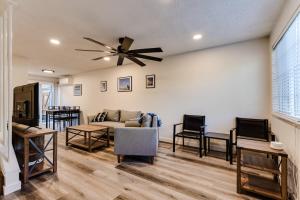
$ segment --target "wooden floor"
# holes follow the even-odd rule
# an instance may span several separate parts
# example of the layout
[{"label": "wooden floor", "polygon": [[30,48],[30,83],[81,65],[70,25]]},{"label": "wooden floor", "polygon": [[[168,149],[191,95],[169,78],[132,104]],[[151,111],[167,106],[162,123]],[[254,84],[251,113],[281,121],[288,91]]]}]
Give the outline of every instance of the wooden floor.
[{"label": "wooden floor", "polygon": [[18,192],[9,195],[1,199],[9,200],[18,199],[38,200],[42,199],[53,200],[75,200],[79,199],[102,200],[159,200],[180,199],[184,200],[207,199],[222,199],[226,200],[237,199],[254,199],[253,197],[236,194],[236,167],[223,160],[211,157],[199,158],[196,151],[192,151],[185,148],[179,147],[175,154],[172,153],[170,144],[164,143],[160,143],[159,152],[153,165],[146,163],[146,160],[141,159],[125,158],[125,161],[118,165],[116,157],[113,152],[113,147],[91,153],[74,148],[65,146],[65,138],[64,133],[59,133],[58,160],[58,173],[54,176],[46,174],[33,179]]}]

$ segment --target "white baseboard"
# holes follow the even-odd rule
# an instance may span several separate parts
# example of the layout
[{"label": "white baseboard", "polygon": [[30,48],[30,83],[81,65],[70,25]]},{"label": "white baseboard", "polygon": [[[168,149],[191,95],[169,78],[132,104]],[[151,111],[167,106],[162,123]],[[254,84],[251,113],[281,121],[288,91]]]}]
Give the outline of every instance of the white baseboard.
[{"label": "white baseboard", "polygon": [[4,195],[7,195],[13,192],[17,191],[21,189],[21,183],[19,177],[20,170],[16,157],[15,153],[12,146],[10,146],[9,149],[10,150],[9,154],[10,156],[8,160],[5,158],[0,156],[1,168],[4,178],[4,184],[3,189]]},{"label": "white baseboard", "polygon": [[22,182],[18,181],[12,184],[3,186],[3,193],[4,195],[8,195],[8,194],[12,193],[21,189],[21,183]]}]

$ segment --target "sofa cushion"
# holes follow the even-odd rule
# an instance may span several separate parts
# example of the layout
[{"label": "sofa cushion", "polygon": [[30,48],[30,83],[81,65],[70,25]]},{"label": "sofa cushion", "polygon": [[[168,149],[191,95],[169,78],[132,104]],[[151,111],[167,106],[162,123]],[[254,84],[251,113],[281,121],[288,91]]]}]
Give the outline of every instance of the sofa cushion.
[{"label": "sofa cushion", "polygon": [[141,128],[142,127],[151,127],[152,119],[152,117],[148,114],[144,114],[142,118]]},{"label": "sofa cushion", "polygon": [[125,127],[141,127],[141,125],[138,120],[132,120],[128,121],[125,121]]},{"label": "sofa cushion", "polygon": [[114,110],[104,109],[103,112],[107,112],[106,121],[110,121],[119,122],[120,118],[120,111],[118,110]]},{"label": "sofa cushion", "polygon": [[120,115],[120,122],[122,122],[134,120],[139,120],[141,116],[142,112],[141,114],[141,111],[131,111],[121,110]]},{"label": "sofa cushion", "polygon": [[125,123],[117,122],[109,121],[106,121],[102,122],[93,122],[89,123],[92,125],[96,125],[108,127],[113,128],[120,128],[125,127]]},{"label": "sofa cushion", "polygon": [[107,112],[101,112],[103,113],[98,113],[92,120],[91,122],[103,122],[107,115]]}]

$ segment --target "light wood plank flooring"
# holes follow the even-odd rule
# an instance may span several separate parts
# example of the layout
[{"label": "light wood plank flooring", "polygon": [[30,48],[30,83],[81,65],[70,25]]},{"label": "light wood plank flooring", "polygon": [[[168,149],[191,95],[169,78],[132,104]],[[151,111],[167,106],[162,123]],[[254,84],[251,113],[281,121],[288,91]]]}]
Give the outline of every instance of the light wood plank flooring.
[{"label": "light wood plank flooring", "polygon": [[65,137],[64,133],[59,133],[58,152],[58,173],[54,176],[46,174],[33,179],[18,192],[17,192],[1,198],[7,200],[23,199],[34,200],[46,199],[47,200],[77,200],[81,199],[100,200],[172,200],[224,199],[224,200],[239,199],[256,199],[252,197],[244,195],[240,195],[236,193],[236,166],[228,163],[223,160],[211,157],[199,158],[196,151],[192,151],[186,148],[179,147],[175,154],[172,153],[170,144],[164,143],[160,143],[159,151],[158,155],[155,159],[154,165],[149,164],[144,159],[136,160],[130,158],[119,164],[113,152],[113,146],[109,148],[91,153],[74,148],[65,146]]}]

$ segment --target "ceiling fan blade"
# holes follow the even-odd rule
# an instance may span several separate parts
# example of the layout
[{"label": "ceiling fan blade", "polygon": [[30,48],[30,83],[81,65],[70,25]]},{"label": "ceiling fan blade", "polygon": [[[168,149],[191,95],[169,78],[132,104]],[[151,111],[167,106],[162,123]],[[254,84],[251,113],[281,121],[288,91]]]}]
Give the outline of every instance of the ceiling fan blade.
[{"label": "ceiling fan blade", "polygon": [[162,52],[164,51],[160,48],[148,48],[144,49],[138,49],[127,51],[130,53],[151,53]]},{"label": "ceiling fan blade", "polygon": [[85,39],[89,41],[100,45],[112,50],[116,51],[116,49],[105,44],[95,40],[91,38],[86,37],[82,37]]},{"label": "ceiling fan blade", "polygon": [[99,52],[112,53],[112,52],[100,50],[93,50],[79,49],[75,49],[76,51],[80,51],[93,52]]},{"label": "ceiling fan blade", "polygon": [[91,60],[97,61],[95,60],[98,60],[103,59],[105,56],[100,56],[102,57],[98,57]]},{"label": "ceiling fan blade", "polygon": [[121,46],[124,51],[128,51],[132,44],[134,40],[128,37],[124,37],[124,39],[121,45]]},{"label": "ceiling fan blade", "polygon": [[126,56],[128,59],[141,66],[145,66],[147,65],[136,58],[130,56]]},{"label": "ceiling fan blade", "polygon": [[116,53],[115,54],[104,56],[98,57],[91,60],[96,60],[94,61],[102,59],[106,57],[111,57],[119,54]]},{"label": "ceiling fan blade", "polygon": [[160,62],[164,59],[158,57],[148,56],[149,55],[135,54],[129,54],[132,55],[134,57],[135,57],[151,60]]},{"label": "ceiling fan blade", "polygon": [[118,66],[122,65],[124,60],[124,56],[119,55],[118,62],[117,61],[117,66]]}]

